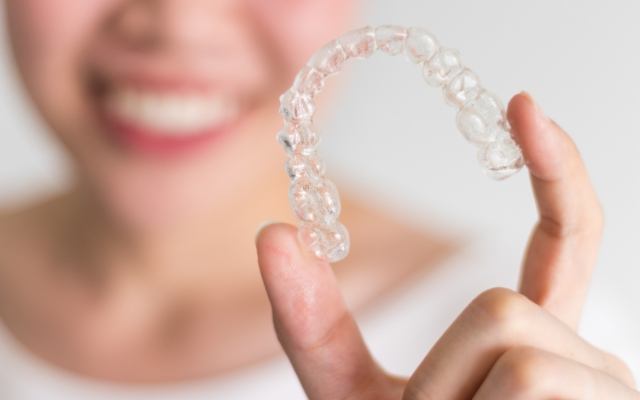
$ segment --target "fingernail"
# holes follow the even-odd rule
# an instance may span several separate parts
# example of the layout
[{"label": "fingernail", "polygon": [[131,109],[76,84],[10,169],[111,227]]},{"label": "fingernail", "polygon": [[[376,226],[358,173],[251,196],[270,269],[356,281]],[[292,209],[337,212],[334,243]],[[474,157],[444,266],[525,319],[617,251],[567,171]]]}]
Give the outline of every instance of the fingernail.
[{"label": "fingernail", "polygon": [[257,239],[264,228],[273,223],[275,222],[272,220],[266,220],[261,223],[258,226],[256,230],[255,237],[254,239],[257,240]]}]

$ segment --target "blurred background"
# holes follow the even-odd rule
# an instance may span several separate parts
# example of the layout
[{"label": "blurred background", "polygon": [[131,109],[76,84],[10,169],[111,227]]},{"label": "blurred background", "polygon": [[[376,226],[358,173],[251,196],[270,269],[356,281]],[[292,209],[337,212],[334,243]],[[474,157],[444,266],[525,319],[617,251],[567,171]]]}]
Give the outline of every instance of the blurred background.
[{"label": "blurred background", "polygon": [[[391,23],[428,27],[445,45],[459,49],[466,63],[479,74],[485,85],[505,100],[520,90],[529,90],[547,112],[574,137],[584,157],[603,204],[607,220],[604,242],[582,328],[587,339],[622,356],[640,377],[640,253],[640,54],[638,50],[640,1],[622,0],[604,2],[564,1],[439,1],[407,0],[395,1],[371,0],[364,3],[361,22],[374,25]],[[424,84],[417,68],[400,59],[377,55],[367,62],[352,65],[335,85],[339,91],[324,114],[322,128],[325,135],[322,152],[340,187],[352,187],[351,191],[404,209],[415,220],[436,224],[446,230],[480,235],[494,242],[513,264],[512,275],[495,284],[515,284],[520,257],[536,215],[526,172],[498,184],[483,176],[476,162],[474,151],[455,130],[455,112],[444,104],[440,93]],[[0,81],[0,207],[62,188],[68,181],[68,164],[60,151],[46,136],[43,125],[26,100],[8,53],[5,30],[1,28]],[[605,314],[613,324],[600,323]]]}]

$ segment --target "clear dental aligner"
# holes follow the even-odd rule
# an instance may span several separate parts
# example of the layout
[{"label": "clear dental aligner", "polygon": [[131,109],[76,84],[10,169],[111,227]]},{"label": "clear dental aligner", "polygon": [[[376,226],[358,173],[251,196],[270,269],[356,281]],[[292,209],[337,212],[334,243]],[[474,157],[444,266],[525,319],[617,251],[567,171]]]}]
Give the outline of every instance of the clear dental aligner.
[{"label": "clear dental aligner", "polygon": [[300,241],[318,257],[333,262],[341,260],[348,254],[350,242],[347,230],[338,220],[341,208],[338,192],[334,184],[325,177],[325,167],[317,152],[319,137],[312,124],[315,109],[314,98],[323,88],[326,78],[339,72],[348,60],[369,58],[377,49],[389,55],[405,54],[409,60],[418,65],[426,82],[431,86],[441,88],[446,102],[457,109],[456,126],[467,140],[477,146],[479,162],[488,175],[496,179],[505,179],[519,170],[524,164],[521,151],[511,136],[503,105],[497,97],[483,88],[477,75],[471,70],[462,64],[458,51],[441,46],[433,35],[425,29],[386,25],[375,28],[366,27],[349,32],[317,51],[297,75],[291,88],[280,97],[280,112],[284,120],[284,126],[277,136],[287,153],[286,171],[291,180],[289,200],[299,221],[298,236]]}]

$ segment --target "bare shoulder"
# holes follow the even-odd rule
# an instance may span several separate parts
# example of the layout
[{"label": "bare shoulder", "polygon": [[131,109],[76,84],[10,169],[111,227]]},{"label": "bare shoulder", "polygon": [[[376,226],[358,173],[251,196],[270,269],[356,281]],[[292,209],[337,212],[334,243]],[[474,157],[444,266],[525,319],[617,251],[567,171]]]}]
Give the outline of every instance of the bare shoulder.
[{"label": "bare shoulder", "polygon": [[47,281],[41,271],[55,235],[52,227],[56,217],[58,206],[58,198],[51,198],[0,209],[0,319],[10,325],[17,319],[29,314],[24,309],[35,303],[29,300],[35,290],[44,296],[41,284]]},{"label": "bare shoulder", "polygon": [[0,208],[0,254],[0,286],[2,281],[8,282],[8,274],[13,274],[17,270],[23,270],[30,265],[43,245],[51,224],[52,210],[56,208],[54,199],[47,199],[42,201],[38,201],[17,206]]},{"label": "bare shoulder", "polygon": [[23,241],[23,237],[27,237],[26,233],[29,217],[29,207],[5,207],[0,208],[0,314],[0,320],[4,320],[6,316],[5,313],[7,304],[12,304],[11,299],[18,283],[17,277],[19,271],[22,267],[18,255],[23,252],[26,245]]},{"label": "bare shoulder", "polygon": [[0,210],[0,250],[0,272],[5,267],[9,259],[12,259],[11,254],[16,242],[16,238],[25,227],[28,213],[27,208],[19,207],[2,207]]},{"label": "bare shoulder", "polygon": [[346,197],[343,201],[342,221],[348,226],[351,237],[350,257],[336,266],[336,273],[345,286],[355,285],[357,293],[365,293],[358,299],[352,301],[356,304],[365,304],[370,299],[399,287],[427,274],[441,264],[448,257],[456,253],[462,247],[458,239],[427,225],[385,210],[380,206],[371,204],[357,199]]},{"label": "bare shoulder", "polygon": [[[33,228],[36,221],[44,214],[44,210],[48,207],[49,202],[39,202],[35,203],[22,204],[17,206],[0,206],[0,244],[4,244],[12,241],[20,237],[22,233]],[[5,245],[0,247],[6,250]]]}]

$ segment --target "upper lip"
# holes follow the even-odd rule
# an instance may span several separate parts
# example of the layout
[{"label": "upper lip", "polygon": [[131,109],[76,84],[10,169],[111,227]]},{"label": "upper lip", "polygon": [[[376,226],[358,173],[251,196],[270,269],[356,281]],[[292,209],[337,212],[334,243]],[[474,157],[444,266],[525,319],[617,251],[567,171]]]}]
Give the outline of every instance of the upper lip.
[{"label": "upper lip", "polygon": [[216,85],[209,81],[185,74],[156,74],[140,71],[136,71],[117,77],[112,77],[117,84],[122,84],[144,90],[148,90],[160,92],[208,92],[216,90]]},{"label": "upper lip", "polygon": [[201,53],[190,53],[151,51],[123,48],[112,43],[107,42],[93,45],[88,55],[89,65],[89,70],[94,79],[107,84],[111,82],[123,83],[147,89],[152,89],[168,91],[179,90],[200,90],[204,91],[215,90],[231,92],[240,79],[235,72],[233,62],[222,56],[213,58]]}]

